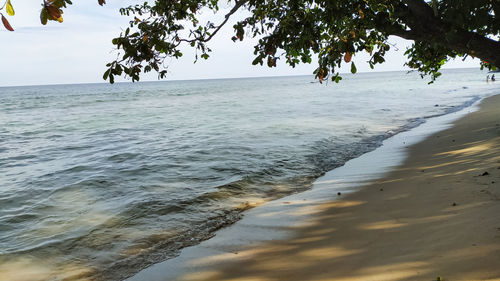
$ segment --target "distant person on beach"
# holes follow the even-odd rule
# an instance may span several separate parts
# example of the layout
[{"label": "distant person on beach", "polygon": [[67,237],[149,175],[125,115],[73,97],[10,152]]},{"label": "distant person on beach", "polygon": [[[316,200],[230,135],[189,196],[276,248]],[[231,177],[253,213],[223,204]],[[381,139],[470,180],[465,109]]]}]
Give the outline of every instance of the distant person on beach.
[{"label": "distant person on beach", "polygon": [[489,75],[487,75],[486,80],[486,82],[489,82]]},{"label": "distant person on beach", "polygon": [[495,75],[493,74],[491,78],[491,81],[495,81]]}]

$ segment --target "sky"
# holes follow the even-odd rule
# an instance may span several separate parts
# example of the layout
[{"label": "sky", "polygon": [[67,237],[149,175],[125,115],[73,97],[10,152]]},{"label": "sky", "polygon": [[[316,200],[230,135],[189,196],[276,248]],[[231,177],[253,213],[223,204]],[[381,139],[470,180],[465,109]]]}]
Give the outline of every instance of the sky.
[{"label": "sky", "polygon": [[[39,18],[42,0],[11,0],[16,13],[13,17],[7,17],[15,31],[11,33],[0,26],[0,86],[88,83],[103,83],[102,74],[106,69],[105,64],[117,56],[110,41],[128,26],[129,18],[120,15],[119,8],[139,1],[108,0],[106,5],[102,7],[97,4],[97,0],[75,0],[64,12],[64,23],[51,21],[45,26],[41,25]],[[184,55],[180,60],[171,59],[167,60],[169,73],[165,80],[181,80],[295,75],[311,75],[316,67],[315,63],[302,65],[292,68],[282,63],[275,68],[264,66],[253,66],[253,47],[256,41],[246,39],[242,42],[233,42],[230,38],[234,35],[231,24],[227,24],[208,45],[213,51],[208,61],[200,60],[194,65],[194,54],[190,48],[183,49]],[[375,71],[389,71],[408,70],[403,66],[405,61],[404,52],[411,42],[393,36],[389,42],[395,45],[386,57],[386,63],[376,66]],[[367,63],[368,54],[358,54],[353,58],[359,72],[371,71]],[[446,68],[467,67],[478,67],[478,60],[468,59],[464,61],[458,59],[447,64]],[[141,81],[157,81],[157,74],[141,75]],[[205,13],[203,17],[210,18],[214,21],[220,20],[220,16]],[[349,72],[349,66],[344,66],[339,72]],[[235,20],[244,14],[235,14]],[[121,78],[116,81],[129,81]]]}]

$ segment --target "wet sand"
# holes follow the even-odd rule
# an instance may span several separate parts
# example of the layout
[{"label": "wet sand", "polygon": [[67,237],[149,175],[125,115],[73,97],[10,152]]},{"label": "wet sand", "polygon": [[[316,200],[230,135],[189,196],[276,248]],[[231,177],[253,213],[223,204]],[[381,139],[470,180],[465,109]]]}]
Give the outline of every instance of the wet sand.
[{"label": "wet sand", "polygon": [[335,280],[437,280],[438,276],[445,280],[500,280],[500,94],[486,99],[480,104],[480,110],[467,115],[454,123],[453,127],[440,132],[409,148],[409,156],[406,161],[383,178],[341,198],[321,205],[321,211],[312,217],[308,224],[295,230],[293,237],[250,248],[240,252],[231,253],[235,258],[229,258],[202,271],[194,272],[180,276],[179,280],[226,280],[237,281],[312,280],[318,281]]}]

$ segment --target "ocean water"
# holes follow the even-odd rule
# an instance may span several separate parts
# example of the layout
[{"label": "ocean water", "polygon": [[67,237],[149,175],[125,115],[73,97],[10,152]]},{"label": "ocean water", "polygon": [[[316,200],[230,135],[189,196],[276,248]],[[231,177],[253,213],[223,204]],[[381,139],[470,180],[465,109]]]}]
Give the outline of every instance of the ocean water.
[{"label": "ocean water", "polygon": [[429,85],[415,73],[395,72],[346,75],[340,84],[317,84],[311,76],[138,83],[65,85],[0,88],[0,279],[17,280],[21,271],[32,280],[120,280],[151,264],[176,256],[182,248],[209,238],[219,229],[241,218],[245,210],[262,202],[309,189],[317,177],[355,157],[378,147],[385,138],[418,125],[428,118],[456,111],[498,91],[496,83],[485,83],[486,73],[472,69],[446,70],[436,83]]}]

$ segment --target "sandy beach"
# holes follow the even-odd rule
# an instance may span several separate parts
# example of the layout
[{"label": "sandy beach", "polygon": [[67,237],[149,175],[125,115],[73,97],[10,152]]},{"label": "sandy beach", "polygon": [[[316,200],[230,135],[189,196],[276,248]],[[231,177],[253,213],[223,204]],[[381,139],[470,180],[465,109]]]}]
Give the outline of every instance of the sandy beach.
[{"label": "sandy beach", "polygon": [[321,206],[321,210],[308,225],[297,229],[292,238],[278,241],[235,253],[235,261],[227,260],[204,271],[183,275],[181,280],[252,280],[256,281],[289,280],[437,280],[439,276],[443,280],[500,280],[500,185],[500,95],[485,99],[480,106],[480,110],[467,115],[454,123],[452,128],[440,132],[409,148],[409,156],[403,164],[382,179],[378,180],[356,192]]}]

